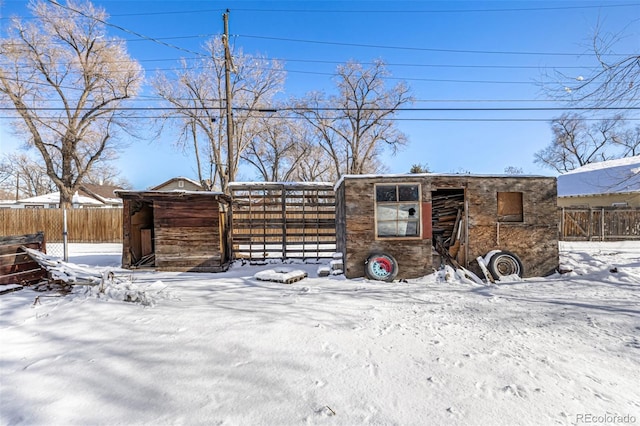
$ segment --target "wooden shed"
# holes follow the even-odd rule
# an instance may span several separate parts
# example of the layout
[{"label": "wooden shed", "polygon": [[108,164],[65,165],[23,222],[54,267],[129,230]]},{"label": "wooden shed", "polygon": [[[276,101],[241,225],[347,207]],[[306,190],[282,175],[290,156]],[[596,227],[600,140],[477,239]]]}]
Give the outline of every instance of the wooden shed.
[{"label": "wooden shed", "polygon": [[116,193],[123,199],[123,247],[122,266],[126,268],[151,267],[161,270],[205,272],[217,272],[227,270],[230,259],[229,233],[230,211],[230,198],[222,193],[198,191],[120,191]]},{"label": "wooden shed", "polygon": [[559,264],[557,189],[556,178],[535,176],[482,176],[466,175],[412,174],[411,175],[345,176],[336,185],[336,212],[337,250],[343,255],[346,278],[365,276],[365,262],[372,254],[387,253],[397,262],[398,278],[414,278],[429,274],[439,267],[445,255],[462,266],[480,275],[482,270],[476,259],[494,250],[507,251],[516,254],[521,262],[523,277],[551,274]]}]

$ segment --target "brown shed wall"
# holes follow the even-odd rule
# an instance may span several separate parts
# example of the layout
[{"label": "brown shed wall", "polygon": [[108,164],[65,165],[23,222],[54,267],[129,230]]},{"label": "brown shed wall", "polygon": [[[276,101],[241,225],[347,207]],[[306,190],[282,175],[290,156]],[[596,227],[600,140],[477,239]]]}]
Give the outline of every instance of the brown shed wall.
[{"label": "brown shed wall", "polygon": [[[369,255],[376,252],[386,252],[395,257],[399,265],[398,278],[413,278],[426,275],[433,271],[432,244],[430,233],[423,230],[422,239],[375,239],[375,184],[386,183],[420,183],[422,192],[423,216],[426,212],[423,206],[430,206],[431,192],[440,189],[462,189],[466,195],[468,226],[468,237],[464,248],[466,260],[465,265],[480,275],[480,270],[475,258],[496,249],[508,250],[519,256],[523,263],[525,276],[537,276],[549,274],[558,266],[558,220],[556,200],[557,192],[555,178],[539,177],[500,177],[433,175],[402,175],[404,176],[347,177],[338,185],[336,221],[338,236],[338,251],[342,252],[345,260],[345,275],[349,278],[364,276],[364,262]],[[522,192],[523,222],[498,222],[497,192]]]},{"label": "brown shed wall", "polygon": [[[557,267],[559,262],[557,190],[555,178],[537,177],[467,177],[467,196],[469,213],[469,261],[469,267],[476,272],[480,272],[474,259],[493,250],[506,250],[515,253],[523,263],[525,277],[550,275]],[[522,222],[503,222],[498,220],[497,209],[497,192],[522,192],[523,218]]]},{"label": "brown shed wall", "polygon": [[429,202],[431,198],[429,184],[420,178],[414,177],[402,178],[384,177],[351,179],[347,178],[339,185],[336,195],[337,199],[336,226],[338,233],[337,249],[343,254],[346,277],[351,278],[364,276],[364,262],[369,255],[378,252],[384,252],[392,255],[398,261],[399,271],[398,278],[408,278],[426,275],[432,271],[432,260],[431,237],[407,239],[376,239],[375,230],[375,193],[374,188],[376,183],[401,183],[418,182],[422,184],[422,202]]},{"label": "brown shed wall", "polygon": [[223,251],[223,245],[221,240],[220,217],[220,211],[218,201],[214,199],[199,199],[194,202],[187,202],[180,200],[154,200],[154,219],[156,267],[160,270],[184,270],[193,271],[214,269],[221,266],[226,260]]},{"label": "brown shed wall", "polygon": [[140,251],[145,245],[141,238],[145,229],[150,229],[153,238],[152,247],[155,258],[154,266],[159,270],[213,272],[225,270],[229,259],[227,246],[228,226],[227,216],[229,202],[224,198],[204,192],[197,194],[147,192],[143,193],[121,193],[124,200],[124,215],[123,267],[132,267],[139,258],[143,255]]}]

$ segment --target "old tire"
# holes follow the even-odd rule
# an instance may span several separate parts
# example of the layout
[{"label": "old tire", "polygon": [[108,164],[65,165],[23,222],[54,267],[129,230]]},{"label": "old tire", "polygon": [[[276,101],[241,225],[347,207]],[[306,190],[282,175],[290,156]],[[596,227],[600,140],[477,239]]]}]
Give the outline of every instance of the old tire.
[{"label": "old tire", "polygon": [[368,279],[382,281],[392,282],[398,274],[398,265],[396,260],[391,255],[384,253],[377,253],[369,256],[365,262],[365,274]]},{"label": "old tire", "polygon": [[492,256],[489,261],[487,266],[489,271],[496,280],[499,280],[503,277],[514,275],[523,276],[523,266],[521,261],[516,254],[506,251],[499,251]]}]

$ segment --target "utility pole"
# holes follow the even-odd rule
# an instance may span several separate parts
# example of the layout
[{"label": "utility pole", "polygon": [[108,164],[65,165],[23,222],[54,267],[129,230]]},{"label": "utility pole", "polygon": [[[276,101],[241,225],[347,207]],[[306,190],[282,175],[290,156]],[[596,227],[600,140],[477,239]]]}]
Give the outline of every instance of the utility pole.
[{"label": "utility pole", "polygon": [[15,197],[15,201],[18,201],[19,199],[19,188],[20,172],[16,173],[16,180]]},{"label": "utility pole", "polygon": [[225,52],[225,79],[226,101],[227,144],[227,154],[228,158],[227,169],[227,181],[223,191],[230,194],[229,184],[235,176],[233,154],[233,127],[232,104],[231,81],[230,76],[231,70],[233,67],[229,44],[229,25],[228,21],[229,17],[229,10],[227,9],[223,16],[224,30],[224,34],[222,38]]}]

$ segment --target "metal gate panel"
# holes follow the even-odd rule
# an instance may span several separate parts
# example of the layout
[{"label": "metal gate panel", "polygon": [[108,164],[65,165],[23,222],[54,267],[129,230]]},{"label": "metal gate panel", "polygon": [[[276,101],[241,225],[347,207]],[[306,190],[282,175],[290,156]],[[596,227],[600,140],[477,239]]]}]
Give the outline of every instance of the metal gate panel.
[{"label": "metal gate panel", "polygon": [[332,184],[322,183],[231,183],[232,200],[232,247],[234,258],[258,260],[270,258],[327,258],[332,256],[336,249],[335,206],[335,193]]}]

